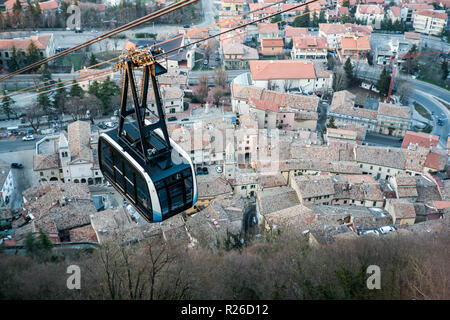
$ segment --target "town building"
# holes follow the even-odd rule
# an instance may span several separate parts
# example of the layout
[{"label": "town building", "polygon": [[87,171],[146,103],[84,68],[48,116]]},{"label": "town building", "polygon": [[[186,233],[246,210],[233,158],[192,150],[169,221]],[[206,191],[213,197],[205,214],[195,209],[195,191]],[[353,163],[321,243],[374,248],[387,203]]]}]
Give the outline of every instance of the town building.
[{"label": "town building", "polygon": [[98,136],[95,138],[95,133],[91,133],[90,123],[83,121],[78,121],[71,123],[68,127],[67,136],[62,131],[59,135],[47,136],[37,142],[33,163],[33,169],[39,180],[40,181],[54,181],[69,182],[87,184],[96,184],[104,182],[103,176],[100,170],[98,163],[97,144]]},{"label": "town building", "polygon": [[436,36],[440,36],[447,24],[447,12],[442,12],[435,10],[418,10],[414,15],[413,20],[414,18],[413,26],[415,31],[424,34],[432,35]]},{"label": "town building", "polygon": [[380,29],[381,25],[381,21],[383,20],[385,12],[382,6],[378,5],[374,5],[358,4],[357,9],[355,14],[355,18],[361,20],[365,25],[372,26],[376,29]]},{"label": "town building", "polygon": [[298,198],[301,199],[301,205],[312,205],[316,204],[331,205],[335,192],[334,186],[334,182],[332,176],[326,175],[319,176],[303,175],[296,176],[290,175],[290,182],[291,186],[297,193]]},{"label": "town building", "polygon": [[355,101],[356,96],[348,91],[346,90],[334,92],[328,116],[333,117],[341,123],[351,124],[363,126],[366,128],[367,132],[371,132],[399,137],[403,137],[410,126],[411,120],[411,111],[410,107],[396,105],[384,103],[379,103],[372,109],[357,107]]},{"label": "town building", "polygon": [[341,62],[344,63],[349,57],[352,62],[364,60],[365,61],[367,60],[367,56],[371,49],[369,36],[363,35],[365,36],[351,35],[346,35],[341,37],[340,42],[341,40],[340,48],[337,52]]},{"label": "town building", "polygon": [[261,39],[260,50],[260,52],[262,56],[266,56],[275,57],[280,56],[283,54],[284,42],[282,38],[263,38],[265,39]]},{"label": "town building", "polygon": [[404,199],[387,199],[386,202],[385,210],[389,213],[392,218],[394,225],[413,225],[416,219],[416,213],[413,204],[408,201]]},{"label": "town building", "polygon": [[328,47],[327,44],[327,40],[325,37],[304,36],[300,37],[293,37],[293,44],[291,52],[291,58],[294,59],[322,60],[326,60],[327,56],[327,51]]},{"label": "town building", "polygon": [[257,49],[246,46],[240,43],[236,42],[225,41],[221,43],[221,46],[224,66],[226,70],[237,70],[244,69],[244,70],[249,68],[249,61],[253,60],[257,60],[259,58]]},{"label": "town building", "polygon": [[292,91],[296,91],[302,93],[313,93],[317,91],[328,92],[332,86],[332,74],[328,73],[316,74],[315,65],[309,60],[259,60],[249,62],[251,83],[253,86],[270,90],[285,92]]},{"label": "town building", "polygon": [[16,49],[19,56],[25,56],[26,53],[31,43],[35,45],[39,51],[42,58],[46,58],[55,54],[55,47],[53,34],[46,35],[35,35],[28,38],[1,39],[0,40],[0,69],[8,69],[8,63],[12,56],[13,48]]},{"label": "town building", "polygon": [[[160,88],[160,96],[161,100],[164,110],[165,114],[182,113],[184,110],[184,91],[179,88],[173,87]],[[154,99],[154,94],[152,90],[149,94],[147,105],[149,109],[155,113],[157,112],[156,107],[156,103]],[[151,115],[147,110],[146,116]]]},{"label": "town building", "polygon": [[406,131],[401,147],[402,148],[407,148],[412,144],[422,147],[426,148],[437,147],[439,143],[439,136],[426,133],[422,132]]}]

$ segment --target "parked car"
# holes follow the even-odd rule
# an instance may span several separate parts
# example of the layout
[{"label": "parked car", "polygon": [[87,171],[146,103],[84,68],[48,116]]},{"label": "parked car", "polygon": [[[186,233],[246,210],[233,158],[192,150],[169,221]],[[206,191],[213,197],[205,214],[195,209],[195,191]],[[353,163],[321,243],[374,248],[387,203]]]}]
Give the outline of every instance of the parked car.
[{"label": "parked car", "polygon": [[108,127],[102,122],[103,123],[99,123],[98,126],[99,128],[104,129],[108,129]]},{"label": "parked car", "polygon": [[220,166],[216,166],[216,168],[215,168],[217,173],[222,173],[223,171],[222,167]]},{"label": "parked car", "polygon": [[170,118],[169,116],[168,121],[171,121],[172,122],[177,120],[177,117],[173,116],[171,117]]},{"label": "parked car", "polygon": [[204,66],[207,66],[209,62],[207,61],[209,60],[204,60],[203,63]]},{"label": "parked car", "polygon": [[30,141],[35,140],[35,139],[33,135],[29,135],[25,136],[21,139],[24,141]]},{"label": "parked car", "polygon": [[196,174],[199,175],[203,175],[203,171],[201,167],[197,167],[196,170]]},{"label": "parked car", "polygon": [[185,118],[180,121],[189,121],[189,119],[187,118]]},{"label": "parked car", "polygon": [[209,172],[207,167],[203,167],[202,170],[204,175],[207,175]]},{"label": "parked car", "polygon": [[379,230],[381,234],[386,234],[390,232],[398,230],[397,229],[397,228],[393,226],[381,226],[383,227],[379,227],[378,230]]},{"label": "parked car", "polygon": [[22,169],[24,167],[23,164],[19,163],[11,163],[11,167],[13,168]]},{"label": "parked car", "polygon": [[371,229],[367,230],[361,230],[359,233],[359,235],[366,235],[370,234],[375,235],[380,235],[380,232],[376,229]]}]

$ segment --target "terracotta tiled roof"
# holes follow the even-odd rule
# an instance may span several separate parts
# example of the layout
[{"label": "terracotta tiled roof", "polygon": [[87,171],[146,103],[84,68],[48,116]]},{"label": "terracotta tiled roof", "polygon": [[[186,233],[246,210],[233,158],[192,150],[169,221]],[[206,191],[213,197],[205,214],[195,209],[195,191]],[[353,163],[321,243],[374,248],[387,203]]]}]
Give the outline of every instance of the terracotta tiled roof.
[{"label": "terracotta tiled roof", "polygon": [[56,169],[60,167],[59,154],[57,153],[52,153],[48,154],[35,154],[34,157],[33,164],[33,168],[35,171],[40,170],[52,169]]},{"label": "terracotta tiled roof", "polygon": [[268,38],[266,39],[262,39],[261,42],[261,46],[262,48],[273,47],[284,47],[284,40],[281,38]]},{"label": "terracotta tiled roof", "polygon": [[334,183],[331,176],[317,176],[304,175],[300,176],[295,176],[291,177],[295,182],[298,187],[300,194],[303,199],[307,198],[320,196],[327,195],[334,195],[335,192],[334,187]]},{"label": "terracotta tiled roof", "polygon": [[258,33],[261,34],[278,34],[278,24],[274,23],[259,23],[258,26]]},{"label": "terracotta tiled roof", "polygon": [[439,141],[439,136],[421,132],[406,131],[401,147],[403,148],[407,148],[410,144],[416,144],[423,147],[428,148],[432,146],[436,147],[438,145]]},{"label": "terracotta tiled roof", "polygon": [[342,50],[369,50],[371,49],[369,36],[363,36],[359,37],[355,36],[350,36],[348,37],[342,37],[341,40],[341,44]]},{"label": "terracotta tiled roof", "polygon": [[433,10],[419,10],[417,13],[417,15],[425,16],[435,19],[447,20],[447,14],[442,12],[438,12]]},{"label": "terracotta tiled roof", "polygon": [[344,91],[339,91],[334,93],[332,102],[330,106],[330,113],[342,114],[354,116],[364,118],[373,119],[373,120],[377,119],[377,111],[368,109],[354,107],[355,95],[350,92],[346,90],[342,90]]},{"label": "terracotta tiled roof", "polygon": [[414,207],[414,205],[408,201],[403,199],[387,199],[386,202],[386,206],[388,211],[393,212],[395,215],[396,219],[403,218],[414,218],[416,215]]},{"label": "terracotta tiled roof", "polygon": [[379,115],[383,115],[393,117],[407,119],[411,119],[411,109],[410,107],[394,105],[395,104],[379,103],[378,112]]},{"label": "terracotta tiled roof", "polygon": [[404,34],[404,38],[407,39],[409,39],[420,40],[421,36],[420,33],[410,32],[405,32]]},{"label": "terracotta tiled roof", "polygon": [[278,188],[274,188],[262,190],[257,192],[257,199],[259,212],[263,215],[267,214],[287,208],[295,206],[300,204],[297,194],[293,188],[289,187],[282,187]]},{"label": "terracotta tiled roof", "polygon": [[344,34],[348,32],[348,31],[344,25],[338,23],[334,24],[326,23],[319,23],[319,31],[320,31],[326,34]]},{"label": "terracotta tiled roof", "polygon": [[447,151],[433,146],[427,156],[425,163],[425,167],[433,169],[439,171],[444,170],[445,166],[447,162],[447,158],[448,156]]},{"label": "terracotta tiled roof", "polygon": [[311,61],[289,60],[260,60],[256,61],[249,61],[252,80],[289,79],[315,79],[316,77],[314,66]]},{"label": "terracotta tiled roof", "polygon": [[81,121],[77,121],[72,123],[68,127],[68,138],[70,149],[71,159],[71,163],[73,163],[80,160],[84,161],[93,162],[93,156],[92,151],[90,147],[90,138],[91,130],[89,122]]},{"label": "terracotta tiled roof", "polygon": [[289,26],[286,26],[285,31],[285,37],[288,38],[297,37],[305,35],[309,35],[309,33],[308,28],[301,28]]},{"label": "terracotta tiled roof", "polygon": [[58,9],[59,5],[57,1],[51,0],[50,1],[40,2],[39,4],[42,11],[47,11],[54,10]]},{"label": "terracotta tiled roof", "polygon": [[265,111],[268,110],[275,112],[278,112],[279,110],[279,105],[275,103],[268,101],[253,98],[249,98],[248,100],[250,108],[254,108]]},{"label": "terracotta tiled roof", "polygon": [[304,36],[302,37],[294,37],[293,40],[293,44],[295,49],[326,49],[328,48],[327,43],[327,41],[325,37]]},{"label": "terracotta tiled roof", "polygon": [[404,7],[409,8],[414,10],[427,9],[434,9],[434,7],[432,5],[423,3],[412,3],[408,4],[405,4]]},{"label": "terracotta tiled roof", "polygon": [[267,90],[261,88],[232,84],[232,92],[233,98],[244,100],[254,99],[264,101],[273,105],[278,105],[279,107],[283,107],[296,110],[302,110],[307,111],[316,112],[319,100],[319,98],[315,96],[307,96],[291,94]]},{"label": "terracotta tiled roof", "polygon": [[14,47],[18,50],[23,50],[23,51],[27,50],[31,42],[32,41],[36,46],[39,50],[44,50],[47,48],[49,40],[50,40],[52,36],[50,35],[44,35],[40,36],[30,36],[30,38],[24,39],[0,39],[0,50],[10,50]]},{"label": "terracotta tiled roof", "polygon": [[390,11],[392,12],[395,17],[400,17],[400,13],[401,9],[400,8],[396,6],[392,6],[391,8],[390,6]]},{"label": "terracotta tiled roof", "polygon": [[381,6],[375,5],[358,5],[357,12],[361,13],[362,14],[371,14],[382,15],[384,14],[384,10]]}]

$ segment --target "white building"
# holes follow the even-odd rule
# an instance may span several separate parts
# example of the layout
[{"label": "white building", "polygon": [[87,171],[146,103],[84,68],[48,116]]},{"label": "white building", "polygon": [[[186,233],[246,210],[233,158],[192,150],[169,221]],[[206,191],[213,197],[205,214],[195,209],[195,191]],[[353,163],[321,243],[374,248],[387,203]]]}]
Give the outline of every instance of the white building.
[{"label": "white building", "polygon": [[332,86],[332,74],[321,70],[316,72],[314,64],[308,60],[258,60],[256,61],[250,61],[250,71],[251,85],[254,86],[271,90],[284,92],[291,91],[297,91],[303,93],[310,93],[318,91],[328,91]]},{"label": "white building", "polygon": [[414,19],[413,26],[416,32],[427,34],[431,35],[440,36],[447,23],[447,13],[442,11],[430,10],[418,10],[414,15]]}]

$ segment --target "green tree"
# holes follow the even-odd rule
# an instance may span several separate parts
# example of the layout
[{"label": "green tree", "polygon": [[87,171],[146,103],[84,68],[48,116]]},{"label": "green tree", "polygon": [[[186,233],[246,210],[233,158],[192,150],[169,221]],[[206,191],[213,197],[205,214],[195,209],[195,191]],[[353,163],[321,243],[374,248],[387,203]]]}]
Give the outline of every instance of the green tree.
[{"label": "green tree", "polygon": [[335,123],[335,120],[333,116],[331,116],[328,121],[327,125],[326,126],[327,128],[331,128],[336,129],[337,127]]},{"label": "green tree", "polygon": [[271,23],[276,23],[281,21],[282,19],[281,20],[281,15],[279,14],[275,16],[271,19]]},{"label": "green tree", "polygon": [[310,20],[309,9],[308,5],[307,5],[302,15],[294,19],[293,26],[296,27],[309,27],[310,25]]},{"label": "green tree", "polygon": [[321,10],[319,16],[319,23],[326,23],[327,21],[325,17],[325,10]]},{"label": "green tree", "polygon": [[345,2],[344,0],[342,6],[345,7],[350,7],[350,1],[349,0],[345,0]]},{"label": "green tree", "polygon": [[94,54],[95,53],[91,53],[89,61],[89,66],[91,67],[97,64],[98,64],[98,62]]},{"label": "green tree", "polygon": [[39,2],[39,0],[35,0],[34,3],[34,10],[32,11],[33,19],[36,27],[40,25],[40,20],[42,15],[42,11]]},{"label": "green tree", "polygon": [[37,247],[33,234],[30,232],[28,232],[25,237],[23,244],[24,244],[25,251],[28,256],[33,256],[36,251]]},{"label": "green tree", "polygon": [[2,92],[3,97],[2,98],[2,111],[7,117],[9,121],[10,117],[10,116],[13,112],[12,106],[14,105],[14,101],[11,97],[7,95],[5,89],[3,89]]},{"label": "green tree", "polygon": [[61,83],[61,79],[58,79],[58,83],[56,93],[54,96],[53,103],[53,107],[61,112],[64,112],[64,108],[67,98],[67,92],[65,88],[63,83]]},{"label": "green tree", "polygon": [[52,75],[49,68],[47,64],[45,63],[39,67],[39,72],[41,75],[41,80],[44,82],[52,83],[50,81],[48,81],[52,79]]},{"label": "green tree", "polygon": [[448,65],[448,63],[446,59],[442,64],[441,67],[441,71],[442,75],[441,79],[444,80],[446,80],[449,74]]},{"label": "green tree", "polygon": [[8,60],[8,68],[10,72],[13,72],[19,70],[21,67],[21,60],[19,56],[18,52],[15,46],[13,46],[10,60]]},{"label": "green tree", "polygon": [[[96,80],[95,80],[89,85],[88,92],[88,93],[93,95],[97,96],[99,95],[100,87],[100,83]],[[74,81],[76,81],[75,79]],[[71,95],[72,97],[72,94]]]},{"label": "green tree", "polygon": [[[41,54],[39,50],[33,41],[31,41],[27,49],[26,55],[25,56],[26,64],[29,65],[30,65],[41,60]],[[32,72],[37,70],[38,67],[31,69]]]},{"label": "green tree", "polygon": [[312,27],[318,27],[319,22],[319,18],[318,18],[316,10],[315,12],[314,10],[313,17],[311,25],[312,23]]},{"label": "green tree", "polygon": [[115,82],[111,81],[109,76],[101,84],[95,83],[95,80],[89,88],[89,93],[94,95],[101,100],[104,111],[107,111],[111,109],[111,105],[110,103],[112,97],[120,94],[120,89]]},{"label": "green tree", "polygon": [[387,96],[389,89],[391,78],[391,77],[386,68],[383,68],[383,70],[381,73],[380,77],[375,86],[380,92],[382,95]]},{"label": "green tree", "polygon": [[[70,90],[68,94],[72,97],[78,96],[76,97],[81,97],[84,95],[84,91],[83,90],[79,85],[76,79],[75,78],[72,82],[72,85]],[[98,83],[95,79],[92,85],[94,85],[96,88],[98,85]],[[91,92],[91,85],[89,88],[89,93],[96,95],[96,94]],[[97,90],[96,92],[99,90],[97,89],[95,90]]]},{"label": "green tree", "polygon": [[46,252],[50,252],[52,250],[53,246],[52,242],[51,242],[46,233],[42,231],[42,229],[39,230],[39,235],[37,241],[37,247],[42,250]]},{"label": "green tree", "polygon": [[344,65],[344,69],[347,79],[349,85],[353,84],[354,78],[353,70],[353,66],[350,59],[351,58],[347,58],[347,59]]},{"label": "green tree", "polygon": [[40,92],[37,98],[37,103],[38,105],[44,113],[48,113],[50,108],[52,104],[50,99],[48,95],[45,91],[45,89],[41,93]]}]

